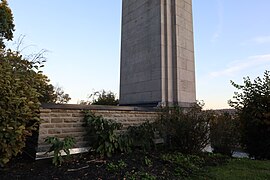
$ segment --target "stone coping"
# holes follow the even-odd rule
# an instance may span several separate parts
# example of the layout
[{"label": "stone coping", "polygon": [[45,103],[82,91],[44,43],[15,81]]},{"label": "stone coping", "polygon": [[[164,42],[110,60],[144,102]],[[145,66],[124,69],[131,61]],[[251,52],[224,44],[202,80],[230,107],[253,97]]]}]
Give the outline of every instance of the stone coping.
[{"label": "stone coping", "polygon": [[89,105],[71,104],[59,104],[47,103],[43,103],[41,106],[41,108],[46,109],[57,109],[74,110],[101,110],[118,111],[141,111],[152,112],[156,112],[157,110],[157,108],[149,107],[145,107],[127,106],[115,106],[97,105]]}]

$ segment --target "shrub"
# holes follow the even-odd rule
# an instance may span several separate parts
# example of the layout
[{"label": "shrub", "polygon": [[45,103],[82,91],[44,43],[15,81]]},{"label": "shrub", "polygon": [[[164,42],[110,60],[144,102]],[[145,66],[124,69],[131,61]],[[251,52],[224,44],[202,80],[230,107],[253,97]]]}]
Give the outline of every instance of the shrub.
[{"label": "shrub", "polygon": [[102,156],[107,155],[109,158],[115,152],[119,149],[119,134],[117,134],[116,130],[120,130],[121,126],[122,125],[111,120],[107,120],[105,119],[101,116],[96,116],[93,112],[87,111],[85,111],[85,114],[84,119],[85,123],[84,126],[88,128],[87,129],[88,135],[87,135],[90,145],[91,149],[92,147],[94,151]]},{"label": "shrub", "polygon": [[62,153],[62,151],[66,153],[66,155],[70,156],[70,149],[74,146],[75,142],[74,138],[70,137],[66,137],[62,142],[59,138],[55,137],[47,137],[45,140],[46,143],[53,144],[47,152],[52,152],[53,150],[54,154],[53,160],[52,162],[55,166],[60,165],[61,165],[64,160],[61,153]]},{"label": "shrub", "polygon": [[155,131],[154,127],[151,123],[147,122],[144,123],[138,126],[129,126],[126,133],[131,140],[133,149],[135,147],[139,147],[146,151],[146,150],[150,150],[154,145]]},{"label": "shrub", "polygon": [[215,153],[220,153],[226,155],[231,156],[235,148],[239,147],[240,141],[239,123],[238,119],[227,113],[224,113],[220,114],[216,114],[214,119],[210,122],[210,133],[211,145],[214,150],[212,151]]},{"label": "shrub", "polygon": [[252,82],[249,77],[244,78],[244,85],[239,85],[231,81],[232,85],[241,92],[235,92],[234,99],[229,101],[230,105],[238,110],[237,114],[240,120],[242,128],[242,141],[248,153],[253,157],[257,159],[270,159],[270,71],[265,71],[263,78],[258,77]]},{"label": "shrub", "polygon": [[169,148],[176,149],[183,153],[198,153],[202,151],[209,143],[209,121],[213,118],[213,114],[209,112],[203,111],[201,107],[197,106],[191,108],[183,109],[179,107],[169,108],[165,108],[162,113],[161,117],[156,123],[157,129],[165,141],[165,146]]},{"label": "shrub", "polygon": [[30,62],[24,59],[17,53],[8,51],[6,52],[1,52],[0,55],[0,166],[2,166],[8,162],[12,157],[22,152],[23,147],[25,147],[25,141],[27,136],[31,136],[33,130],[35,130],[38,124],[39,118],[39,103],[38,99],[40,95],[37,91],[33,86],[35,83],[35,77],[37,73],[34,69],[38,69],[38,62]]},{"label": "shrub", "polygon": [[85,116],[84,117],[85,124],[84,125],[87,129],[87,136],[89,143],[90,147],[98,154],[102,156],[106,155],[106,156],[110,157],[114,153],[118,151],[121,152],[131,152],[134,148],[139,147],[145,150],[149,150],[153,147],[154,143],[153,141],[154,137],[154,128],[152,124],[148,122],[146,122],[138,126],[130,126],[126,131],[122,131],[122,125],[111,120],[104,119],[102,116],[96,116],[93,112],[89,111],[84,111]]}]

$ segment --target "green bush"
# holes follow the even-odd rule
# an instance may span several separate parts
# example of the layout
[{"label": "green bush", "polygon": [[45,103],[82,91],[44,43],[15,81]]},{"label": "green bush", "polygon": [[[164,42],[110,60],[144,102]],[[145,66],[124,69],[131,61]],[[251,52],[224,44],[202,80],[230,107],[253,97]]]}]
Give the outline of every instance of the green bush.
[{"label": "green bush", "polygon": [[227,113],[223,113],[221,114],[216,114],[214,119],[210,122],[210,132],[211,146],[214,150],[212,151],[215,153],[220,153],[226,155],[231,156],[233,152],[240,144],[239,120],[231,115]]},{"label": "green bush", "polygon": [[87,127],[87,131],[88,133],[87,137],[90,144],[89,144],[92,149],[97,153],[102,156],[106,155],[109,157],[119,149],[119,133],[118,135],[116,131],[121,129],[122,125],[111,120],[107,120],[105,119],[101,116],[96,116],[93,112],[87,111],[85,111],[85,114],[84,119],[85,123],[84,126]]},{"label": "green bush", "polygon": [[52,145],[48,151],[46,152],[48,153],[53,151],[54,153],[53,161],[52,162],[55,166],[60,165],[62,164],[64,160],[62,156],[61,151],[65,152],[68,157],[70,154],[70,150],[75,144],[75,139],[71,137],[65,137],[64,140],[61,141],[59,138],[55,137],[47,137],[45,140],[45,142],[50,144]]},{"label": "green bush", "polygon": [[154,143],[153,141],[154,137],[154,128],[152,124],[148,122],[146,122],[138,126],[130,126],[126,131],[122,131],[122,125],[111,120],[104,119],[102,116],[96,116],[93,112],[89,111],[84,111],[85,116],[84,117],[85,124],[84,125],[87,129],[87,138],[89,142],[90,147],[98,154],[102,156],[106,155],[106,156],[110,157],[113,153],[117,152],[131,152],[135,148],[139,147],[145,150],[149,150],[153,147]]},{"label": "green bush", "polygon": [[209,122],[213,117],[213,113],[206,111],[202,111],[202,108],[198,106],[195,106],[191,108],[183,109],[179,107],[169,108],[165,108],[162,113],[161,118],[156,122],[157,130],[159,131],[165,142],[165,147],[173,149],[177,149],[181,152],[191,154],[196,153],[200,153],[209,143]]},{"label": "green bush", "polygon": [[44,50],[37,54],[33,54],[28,57],[30,59],[25,59],[18,51],[6,50],[5,47],[5,42],[13,39],[14,26],[12,12],[8,5],[6,0],[1,0],[0,3],[0,166],[4,166],[13,157],[22,152],[22,150],[25,146],[25,142],[37,128],[39,120],[39,110],[40,102],[56,102],[57,95],[53,89],[53,86],[49,84],[49,80],[47,76],[43,75],[40,69],[45,61],[43,56]]},{"label": "green bush", "polygon": [[239,85],[233,82],[231,84],[241,92],[235,92],[234,99],[229,102],[232,107],[236,108],[238,116],[240,120],[242,128],[242,142],[250,156],[259,159],[270,159],[270,71],[265,71],[263,78],[258,77],[252,82],[249,77],[244,78],[244,85]]},{"label": "green bush", "polygon": [[37,73],[34,69],[38,69],[38,63],[32,62],[25,60],[17,53],[9,51],[5,52],[1,52],[0,55],[0,165],[2,166],[8,162],[12,157],[22,152],[27,136],[31,136],[33,130],[35,130],[38,124],[39,118],[39,103],[38,99],[40,95],[37,91],[33,86],[35,83],[35,77]]},{"label": "green bush", "polygon": [[151,149],[154,145],[155,131],[153,124],[149,123],[150,122],[146,122],[138,126],[129,126],[126,133],[131,140],[133,149],[134,148],[137,147],[139,147],[146,151]]}]

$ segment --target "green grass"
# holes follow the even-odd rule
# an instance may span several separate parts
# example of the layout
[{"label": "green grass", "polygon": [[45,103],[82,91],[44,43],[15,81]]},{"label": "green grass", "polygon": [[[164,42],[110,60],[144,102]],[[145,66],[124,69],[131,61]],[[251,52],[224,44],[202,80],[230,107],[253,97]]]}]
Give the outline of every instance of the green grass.
[{"label": "green grass", "polygon": [[241,179],[250,180],[266,180],[270,179],[270,161],[261,161],[245,159],[231,159],[228,164],[215,167],[210,167],[208,172],[207,172],[209,179],[228,180],[243,180]]}]

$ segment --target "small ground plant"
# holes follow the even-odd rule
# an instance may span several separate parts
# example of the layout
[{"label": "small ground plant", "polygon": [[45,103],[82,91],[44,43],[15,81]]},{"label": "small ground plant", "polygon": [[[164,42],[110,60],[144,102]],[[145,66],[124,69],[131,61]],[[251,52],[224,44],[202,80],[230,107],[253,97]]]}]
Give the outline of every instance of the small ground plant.
[{"label": "small ground plant", "polygon": [[63,138],[65,139],[61,141],[59,138],[55,137],[47,137],[44,141],[52,145],[48,151],[47,152],[47,153],[52,152],[54,152],[54,155],[52,163],[56,166],[62,164],[64,160],[61,153],[62,153],[62,151],[66,153],[66,155],[70,156],[70,149],[75,145],[75,141],[73,137],[69,137]]},{"label": "small ground plant", "polygon": [[120,160],[116,163],[111,162],[107,164],[106,169],[109,171],[113,172],[121,170],[127,167],[127,164],[122,160]]}]

